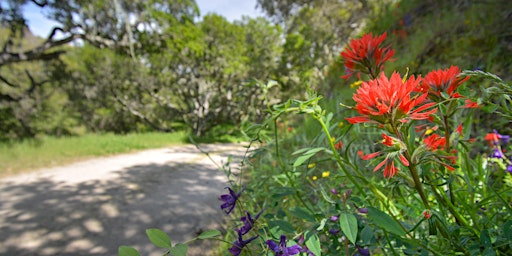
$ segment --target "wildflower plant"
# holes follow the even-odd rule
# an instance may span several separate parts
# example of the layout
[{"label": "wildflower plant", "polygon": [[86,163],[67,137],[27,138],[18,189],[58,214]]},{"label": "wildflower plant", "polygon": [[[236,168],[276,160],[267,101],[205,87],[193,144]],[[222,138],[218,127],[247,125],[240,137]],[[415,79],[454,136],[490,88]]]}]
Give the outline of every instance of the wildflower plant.
[{"label": "wildflower plant", "polygon": [[[229,216],[233,216],[233,225],[226,234],[224,255],[482,255],[512,255],[512,159],[507,154],[511,149],[508,136],[494,131],[486,135],[476,134],[476,138],[471,134],[475,129],[471,115],[490,104],[507,119],[512,121],[512,86],[494,75],[481,71],[463,71],[455,66],[434,70],[424,75],[403,73],[395,70],[387,75],[383,66],[395,56],[391,46],[383,46],[386,34],[375,36],[369,34],[352,40],[341,54],[346,72],[343,78],[348,79],[357,73],[358,83],[351,100],[340,102],[335,111],[330,111],[322,102],[322,97],[308,87],[305,100],[290,99],[280,104],[267,105],[268,118],[265,122],[248,127],[245,131],[252,141],[261,143],[261,147],[250,154],[245,175],[240,175],[238,192],[228,187],[228,193],[220,196],[220,208]],[[481,94],[470,94],[466,88],[473,78],[490,80],[495,85],[481,89]],[[497,95],[500,89],[502,100],[497,103],[490,100],[490,95]],[[285,131],[282,127],[285,119],[292,124],[295,129]],[[477,152],[487,140],[487,153]],[[276,83],[260,84],[266,91]]]},{"label": "wildflower plant", "polygon": [[[473,124],[471,116],[489,102],[489,98],[477,97],[467,91],[472,76],[496,80],[500,79],[486,72],[462,71],[457,65],[439,69],[424,74],[410,74],[396,71],[386,74],[384,66],[395,55],[390,46],[383,46],[386,34],[376,36],[369,34],[352,40],[341,54],[345,69],[344,80],[356,73],[358,81],[351,101],[342,101],[334,114],[322,105],[322,97],[308,88],[306,100],[291,99],[281,104],[268,106],[269,119],[265,123],[253,126],[248,130],[256,140],[264,141],[267,145],[254,153],[260,160],[252,162],[252,177],[250,186],[261,191],[258,198],[265,206],[265,217],[259,220],[261,233],[270,236],[260,250],[268,254],[283,255],[379,255],[504,255],[512,253],[512,188],[509,159],[500,148],[508,137],[496,133],[486,136],[501,145],[491,144],[490,158],[474,150],[482,139],[472,137]],[[306,126],[322,132],[308,139],[300,134],[279,137],[278,123],[291,116]],[[266,129],[274,130],[273,137],[267,136]],[[499,170],[491,167],[499,162],[503,163]],[[509,84],[500,81],[499,86],[511,88]],[[502,110],[506,113],[508,105],[502,104]],[[292,243],[285,242],[291,237]]]}]

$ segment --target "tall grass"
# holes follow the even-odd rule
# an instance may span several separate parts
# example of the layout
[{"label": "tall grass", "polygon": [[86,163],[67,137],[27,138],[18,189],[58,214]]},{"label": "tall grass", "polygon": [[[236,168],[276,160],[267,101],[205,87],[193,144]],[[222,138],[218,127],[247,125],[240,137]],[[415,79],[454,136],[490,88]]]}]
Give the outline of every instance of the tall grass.
[{"label": "tall grass", "polygon": [[122,135],[108,134],[90,134],[78,137],[64,137],[58,138],[50,137],[46,137],[20,142],[5,144],[0,144],[0,177],[19,173],[45,167],[50,167],[70,163],[74,161],[100,156],[104,156],[135,151],[144,149],[164,147],[166,146],[184,144],[187,140],[187,132],[177,132],[175,133],[147,133]]}]

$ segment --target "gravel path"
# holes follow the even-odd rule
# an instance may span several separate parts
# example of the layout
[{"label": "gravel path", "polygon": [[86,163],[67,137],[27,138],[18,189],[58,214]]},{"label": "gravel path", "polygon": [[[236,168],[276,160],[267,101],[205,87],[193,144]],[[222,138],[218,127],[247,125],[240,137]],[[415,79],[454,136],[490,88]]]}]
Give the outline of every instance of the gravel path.
[{"label": "gravel path", "polygon": [[[117,248],[121,245],[133,246],[143,255],[162,255],[163,251],[150,244],[145,234],[146,228],[160,228],[169,235],[173,243],[186,241],[202,231],[213,228],[218,228],[224,217],[219,208],[218,196],[226,192],[227,180],[225,174],[216,167],[211,160],[194,147],[189,145],[140,152],[90,160],[69,165],[6,178],[0,180],[0,255],[117,255]],[[234,156],[233,164],[239,164],[246,150],[243,146],[232,144],[201,145],[218,163],[225,163],[230,155]],[[200,242],[192,244],[188,255],[211,255],[206,249],[212,247]]]}]

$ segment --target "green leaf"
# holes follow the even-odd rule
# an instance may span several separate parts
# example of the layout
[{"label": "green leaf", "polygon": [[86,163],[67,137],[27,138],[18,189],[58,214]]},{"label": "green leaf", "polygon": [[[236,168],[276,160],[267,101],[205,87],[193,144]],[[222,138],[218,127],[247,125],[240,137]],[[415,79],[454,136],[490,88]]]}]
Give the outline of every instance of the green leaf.
[{"label": "green leaf", "polygon": [[368,225],[364,227],[361,232],[361,239],[364,245],[368,245],[374,243],[374,232],[372,228]]},{"label": "green leaf", "polygon": [[404,236],[406,233],[401,227],[399,223],[386,213],[381,211],[381,210],[371,207],[367,207],[368,211],[368,216],[372,221],[374,223],[378,226],[388,231],[389,232],[399,236]]},{"label": "green leaf", "polygon": [[162,248],[171,248],[172,246],[170,238],[162,230],[154,228],[155,229],[146,229],[146,233],[150,241],[156,246]]},{"label": "green leaf", "polygon": [[333,204],[337,203],[329,197],[326,192],[324,188],[322,188],[324,187],[320,185],[319,188],[320,186],[320,191],[324,199],[328,202],[332,204]]},{"label": "green leaf", "polygon": [[484,248],[488,248],[492,247],[492,243],[489,235],[489,231],[488,230],[484,230],[481,232],[480,239],[481,244]]},{"label": "green leaf", "polygon": [[175,256],[185,256],[187,255],[188,245],[180,243],[177,243],[176,245],[169,250],[170,254],[170,255]]},{"label": "green leaf", "polygon": [[207,239],[215,237],[221,235],[221,232],[217,230],[210,230],[206,231],[202,233],[198,236],[198,239]]},{"label": "green leaf", "polygon": [[505,238],[510,244],[512,248],[512,220],[508,220],[503,226],[503,233],[505,236]]},{"label": "green leaf", "polygon": [[[319,152],[323,150],[325,150],[326,149],[321,147],[319,148],[315,148],[311,149],[306,152],[301,156],[296,159],[293,165],[293,167],[298,167],[314,155]],[[294,152],[294,154],[297,154],[301,152],[301,150]]]},{"label": "green leaf", "polygon": [[317,228],[317,229],[315,230],[320,231],[324,228],[327,221],[327,218],[323,218],[320,223],[320,224]]},{"label": "green leaf", "polygon": [[140,256],[139,252],[135,249],[131,247],[127,246],[120,246],[118,249],[118,256]]},{"label": "green leaf", "polygon": [[271,220],[273,221],[269,221],[269,227],[274,231],[273,235],[275,236],[273,237],[279,237],[280,234],[287,233],[293,233],[295,232],[295,228],[289,222],[282,220]]},{"label": "green leaf", "polygon": [[300,207],[294,207],[290,209],[290,213],[295,216],[301,219],[311,222],[316,222],[316,218],[315,217],[311,212],[304,208]]},{"label": "green leaf", "polygon": [[301,165],[315,154],[306,154],[301,156],[296,159],[293,165],[294,168],[299,166]]},{"label": "green leaf", "polygon": [[357,219],[353,214],[346,213],[342,213],[340,216],[340,220],[339,221],[341,229],[343,232],[352,243],[355,244],[356,242],[358,230]]},{"label": "green leaf", "polygon": [[318,235],[315,233],[310,231],[306,231],[304,235],[305,241],[305,243],[309,250],[316,256],[321,256],[321,250],[320,241]]},{"label": "green leaf", "polygon": [[496,252],[495,251],[492,247],[489,247],[487,248],[483,251],[482,256],[496,256]]}]

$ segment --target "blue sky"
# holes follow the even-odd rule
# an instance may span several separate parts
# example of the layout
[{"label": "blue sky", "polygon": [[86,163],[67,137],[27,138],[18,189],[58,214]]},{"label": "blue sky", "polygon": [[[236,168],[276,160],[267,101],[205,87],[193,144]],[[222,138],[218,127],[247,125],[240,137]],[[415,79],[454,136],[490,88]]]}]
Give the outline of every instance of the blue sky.
[{"label": "blue sky", "polygon": [[[261,10],[255,10],[256,0],[195,0],[200,9],[201,15],[204,15],[211,12],[215,12],[227,18],[229,21],[238,20],[244,15],[252,17],[262,16]],[[32,32],[37,35],[45,38],[55,24],[45,18],[41,9],[32,4],[28,4],[24,10],[28,19],[28,24]]]}]

